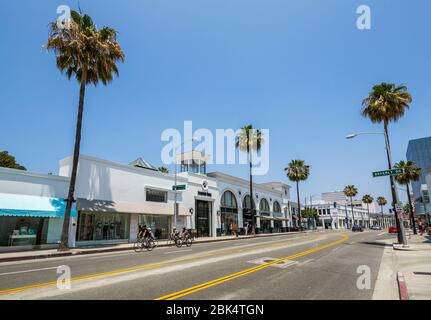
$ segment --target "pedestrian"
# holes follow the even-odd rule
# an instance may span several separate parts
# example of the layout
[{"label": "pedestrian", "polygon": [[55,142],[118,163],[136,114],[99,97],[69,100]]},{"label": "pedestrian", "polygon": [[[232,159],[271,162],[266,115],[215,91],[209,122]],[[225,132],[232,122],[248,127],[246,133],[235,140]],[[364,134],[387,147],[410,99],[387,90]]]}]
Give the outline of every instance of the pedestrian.
[{"label": "pedestrian", "polygon": [[248,221],[245,226],[245,236],[247,236],[248,235],[249,223]]},{"label": "pedestrian", "polygon": [[424,227],[422,222],[423,221],[419,222],[419,232],[422,237],[424,232]]},{"label": "pedestrian", "polygon": [[238,237],[237,226],[237,224],[235,223],[233,223],[232,228],[232,230],[235,236]]}]

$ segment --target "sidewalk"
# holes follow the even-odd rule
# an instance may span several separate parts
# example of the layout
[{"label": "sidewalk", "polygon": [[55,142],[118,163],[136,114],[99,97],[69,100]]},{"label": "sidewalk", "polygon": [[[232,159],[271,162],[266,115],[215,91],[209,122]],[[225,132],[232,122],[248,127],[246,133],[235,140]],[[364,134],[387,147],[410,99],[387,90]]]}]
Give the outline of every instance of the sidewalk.
[{"label": "sidewalk", "polygon": [[[68,251],[63,252],[59,252],[55,249],[15,252],[0,253],[0,262],[4,262],[52,258],[88,254],[102,253],[129,250],[133,250],[133,243],[128,243],[126,244],[109,245],[105,246],[89,247],[73,248]],[[253,236],[221,236],[219,237],[207,237],[195,239],[193,243],[206,243],[213,242],[230,241],[254,238]],[[255,235],[255,237],[268,237],[284,235],[299,234],[302,232],[288,232],[284,233],[262,234]],[[158,241],[158,247],[162,247],[172,245],[167,240]],[[314,233],[311,231],[304,231],[301,233]],[[313,231],[318,232],[320,231]]]},{"label": "sidewalk", "polygon": [[431,236],[411,235],[408,240],[409,248],[403,248],[398,245],[394,245],[395,262],[398,273],[399,271],[404,276],[406,288],[409,299],[414,300],[430,300],[431,298]]},{"label": "sidewalk", "polygon": [[431,299],[431,236],[424,236],[409,234],[407,235],[408,247],[405,248],[398,244],[391,241],[387,241],[375,287],[373,298],[375,300],[427,300]]}]

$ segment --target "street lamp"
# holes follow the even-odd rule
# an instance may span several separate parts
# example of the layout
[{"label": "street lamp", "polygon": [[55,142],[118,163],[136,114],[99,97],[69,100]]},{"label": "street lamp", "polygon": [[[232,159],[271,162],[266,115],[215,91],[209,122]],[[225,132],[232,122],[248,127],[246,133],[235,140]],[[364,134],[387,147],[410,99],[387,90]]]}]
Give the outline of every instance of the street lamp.
[{"label": "street lamp", "polygon": [[[392,204],[393,210],[395,214],[397,227],[398,231],[398,240],[400,244],[403,244],[403,246],[407,246],[407,241],[405,235],[403,222],[400,218],[399,214],[396,208],[396,205],[399,201],[397,189],[395,182],[394,175],[389,175],[390,180],[392,199]],[[390,169],[391,171],[393,166],[392,163],[391,151],[388,137],[386,132],[362,132],[360,133],[352,133],[347,135],[345,139],[352,139],[360,135],[383,135],[385,139],[385,146],[387,157],[389,171]]]},{"label": "street lamp", "polygon": [[177,227],[177,215],[178,211],[177,202],[177,192],[178,194],[177,185],[177,166],[176,151],[178,148],[182,148],[186,143],[191,142],[197,141],[198,140],[194,137],[192,138],[187,140],[180,144],[175,147],[174,148],[175,157],[174,162],[174,173],[175,171],[174,178],[174,193],[175,191],[174,200],[174,226]]}]

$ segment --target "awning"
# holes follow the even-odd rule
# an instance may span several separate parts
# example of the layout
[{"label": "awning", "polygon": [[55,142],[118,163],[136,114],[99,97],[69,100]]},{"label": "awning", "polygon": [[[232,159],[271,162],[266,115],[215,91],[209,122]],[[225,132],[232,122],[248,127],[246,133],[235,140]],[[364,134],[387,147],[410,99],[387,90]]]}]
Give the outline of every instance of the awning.
[{"label": "awning", "polygon": [[[0,193],[0,216],[12,216],[35,217],[58,218],[63,218],[66,206],[66,202],[61,198],[56,198],[28,195],[12,194]],[[76,210],[72,207],[71,216],[76,217]]]},{"label": "awning", "polygon": [[[174,209],[174,205],[171,203],[167,203],[149,202],[147,201],[138,203],[132,202],[113,201],[101,200],[90,200],[86,199],[78,198],[77,202],[77,206],[78,210],[94,212],[104,212],[127,213],[149,214],[162,215],[173,215]],[[191,215],[189,211],[183,206],[179,205],[179,209],[178,216],[184,216]]]}]

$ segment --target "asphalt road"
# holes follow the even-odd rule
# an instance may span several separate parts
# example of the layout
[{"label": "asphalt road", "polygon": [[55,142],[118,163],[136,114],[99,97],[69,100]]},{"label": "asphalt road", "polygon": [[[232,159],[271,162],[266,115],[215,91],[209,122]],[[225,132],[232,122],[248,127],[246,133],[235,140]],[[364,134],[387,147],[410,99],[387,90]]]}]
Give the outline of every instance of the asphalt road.
[{"label": "asphalt road", "polygon": [[[0,263],[0,299],[179,299],[215,299],[238,300],[268,299],[273,300],[296,299],[371,299],[384,248],[378,241],[394,237],[380,232],[369,231],[362,233],[326,231],[313,233],[284,235],[280,236],[201,244],[195,244],[190,248],[182,248],[170,247],[158,248],[151,252],[119,252],[20,262]],[[70,268],[72,280],[69,288],[57,287],[57,269],[60,265]],[[361,290],[357,288],[358,267],[370,270],[370,287]]]}]

